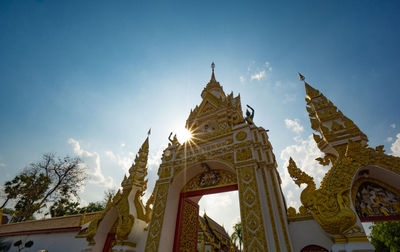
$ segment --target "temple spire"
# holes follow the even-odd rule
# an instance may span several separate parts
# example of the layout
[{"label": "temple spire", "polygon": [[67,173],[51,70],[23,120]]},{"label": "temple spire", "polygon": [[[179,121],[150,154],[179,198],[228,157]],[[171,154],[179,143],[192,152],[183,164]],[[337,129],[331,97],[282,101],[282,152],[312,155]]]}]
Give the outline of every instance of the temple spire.
[{"label": "temple spire", "polygon": [[219,82],[217,81],[216,80],[214,71],[215,67],[215,63],[213,61],[211,64],[212,73],[210,81],[208,83],[204,89],[201,95],[203,97],[203,99],[207,92],[211,93],[216,97],[225,99],[226,97],[226,96]]},{"label": "temple spire", "polygon": [[211,65],[212,70],[212,74],[210,82],[212,81],[216,82],[214,71],[215,67],[215,63],[213,61]]},{"label": "temple spire", "polygon": [[304,82],[305,87],[307,107],[306,108],[309,114],[312,129],[320,133],[320,135],[314,133],[314,138],[321,151],[335,155],[344,150],[342,147],[345,147],[350,140],[366,144],[368,140],[367,136],[354,124],[354,122],[347,117],[328,99],[318,90],[314,88],[305,81],[305,77],[300,73],[298,73],[300,80]]},{"label": "temple spire", "polygon": [[135,158],[134,162],[129,170],[129,177],[124,179],[122,183],[121,182],[122,187],[130,187],[134,184],[141,187],[144,190],[148,181],[144,179],[147,175],[147,165],[149,149],[149,141],[150,129],[148,133],[148,134],[139,151]]}]

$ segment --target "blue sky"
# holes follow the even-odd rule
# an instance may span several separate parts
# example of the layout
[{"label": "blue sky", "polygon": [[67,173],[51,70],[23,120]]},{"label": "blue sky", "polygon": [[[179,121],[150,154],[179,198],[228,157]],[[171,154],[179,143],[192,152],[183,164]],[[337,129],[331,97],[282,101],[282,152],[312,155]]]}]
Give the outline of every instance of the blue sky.
[{"label": "blue sky", "polygon": [[284,187],[289,202],[295,203],[298,191],[285,174],[285,162],[288,155],[298,155],[298,159],[317,177],[322,177],[326,168],[319,167],[312,159],[319,154],[309,137],[312,132],[305,109],[303,84],[298,81],[297,72],[303,73],[309,83],[320,90],[367,134],[372,146],[384,144],[387,152],[396,154],[400,129],[399,107],[400,32],[400,3],[395,1],[299,1],[280,4],[262,1],[64,1],[2,0],[0,7],[0,184],[13,177],[30,162],[38,160],[44,152],[55,152],[60,155],[79,154],[87,162],[91,177],[81,195],[83,202],[101,200],[103,188],[118,186],[145,137],[148,129],[152,128],[150,143],[150,191],[155,180],[161,151],[166,145],[169,133],[183,127],[191,109],[201,102],[200,93],[210,78],[210,62],[215,61],[217,79],[228,93],[241,94],[242,106],[249,103],[255,110],[255,124],[270,130],[269,135],[280,166],[279,170],[286,183]]}]

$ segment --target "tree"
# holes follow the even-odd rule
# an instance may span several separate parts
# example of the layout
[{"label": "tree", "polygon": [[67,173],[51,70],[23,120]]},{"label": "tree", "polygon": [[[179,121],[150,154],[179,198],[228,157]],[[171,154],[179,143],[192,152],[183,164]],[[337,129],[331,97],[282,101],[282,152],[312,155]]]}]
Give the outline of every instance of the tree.
[{"label": "tree", "polygon": [[105,208],[102,202],[91,202],[87,205],[89,206],[83,207],[80,211],[80,213],[87,212],[87,213],[103,211]]},{"label": "tree", "polygon": [[56,217],[68,215],[72,215],[80,213],[79,203],[77,202],[72,202],[70,201],[66,198],[62,197],[57,201],[50,207],[50,211],[51,217]]},{"label": "tree", "polygon": [[233,226],[234,230],[234,231],[231,236],[231,241],[236,244],[237,240],[239,243],[239,249],[241,252],[241,249],[243,241],[243,237],[242,226],[241,221]]},{"label": "tree", "polygon": [[50,213],[52,217],[57,217],[69,215],[80,214],[85,213],[83,212],[90,213],[95,212],[102,211],[105,209],[102,202],[91,202],[85,207],[79,207],[79,203],[77,202],[71,202],[64,198],[61,198],[61,199],[53,204],[50,209]]},{"label": "tree", "polygon": [[370,227],[371,231],[370,237],[371,239],[371,243],[374,245],[377,252],[391,252],[400,251],[400,221],[389,221],[387,222],[380,222],[376,223]]},{"label": "tree", "polygon": [[6,206],[10,199],[16,200],[13,222],[25,221],[33,218],[34,213],[37,213],[49,203],[58,201],[63,198],[69,200],[74,197],[78,198],[78,191],[86,177],[85,173],[85,169],[80,158],[67,156],[63,158],[55,157],[53,153],[43,154],[42,159],[38,162],[32,163],[12,180],[5,183],[4,191],[6,195],[6,199],[1,208]]},{"label": "tree", "polygon": [[50,211],[51,217],[58,217],[68,215],[81,214],[85,212],[88,213],[103,211],[110,197],[112,198],[115,195],[116,191],[115,189],[107,189],[104,193],[104,198],[102,201],[94,202],[90,202],[87,206],[83,207],[79,206],[79,202],[75,202],[71,201],[68,199],[63,197],[61,198],[57,201],[50,207]]}]

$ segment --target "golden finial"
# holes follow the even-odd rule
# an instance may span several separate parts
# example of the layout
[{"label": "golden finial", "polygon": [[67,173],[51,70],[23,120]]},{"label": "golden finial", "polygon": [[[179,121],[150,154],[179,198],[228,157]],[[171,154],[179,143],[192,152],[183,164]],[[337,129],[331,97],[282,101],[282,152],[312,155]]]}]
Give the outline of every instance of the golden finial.
[{"label": "golden finial", "polygon": [[212,70],[212,74],[210,82],[216,82],[214,71],[215,67],[215,63],[213,61],[211,65]]},{"label": "golden finial", "polygon": [[299,74],[299,78],[301,81],[305,81],[305,78],[299,71],[298,76]]}]

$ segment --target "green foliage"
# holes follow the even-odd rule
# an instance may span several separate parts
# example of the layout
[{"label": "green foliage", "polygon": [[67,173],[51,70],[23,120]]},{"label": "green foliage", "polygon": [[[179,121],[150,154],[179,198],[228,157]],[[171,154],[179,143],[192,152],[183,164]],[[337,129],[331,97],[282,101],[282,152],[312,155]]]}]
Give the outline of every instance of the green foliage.
[{"label": "green foliage", "polygon": [[371,243],[374,245],[377,252],[393,252],[400,251],[400,221],[391,221],[387,222],[379,222],[370,227],[371,231],[370,237],[371,239]]},{"label": "green foliage", "polygon": [[243,237],[242,226],[241,221],[233,226],[234,230],[234,231],[231,236],[231,240],[235,245],[238,240],[239,243],[239,249],[241,252],[241,249],[243,241]]},{"label": "green foliage", "polygon": [[102,211],[104,210],[104,205],[100,202],[91,202],[85,207],[79,207],[79,203],[77,202],[73,202],[67,201],[69,200],[65,198],[61,198],[51,206],[50,211],[51,216],[54,217],[66,216],[67,215],[81,214],[85,212],[88,213]]},{"label": "green foliage", "polygon": [[89,203],[89,205],[81,209],[80,213],[82,213],[86,211],[88,213],[102,211],[105,209],[103,204],[100,202],[94,202]]},{"label": "green foliage", "polygon": [[[78,198],[77,194],[80,187],[86,177],[82,161],[77,157],[72,158],[68,156],[62,158],[58,158],[53,154],[44,154],[41,161],[31,164],[13,179],[5,183],[4,192],[7,198],[1,207],[4,207],[11,199],[15,200],[15,210],[12,221],[16,222],[28,220],[33,218],[34,213],[38,213],[42,209],[50,202],[56,202],[54,207],[57,209],[57,202],[62,205],[67,203],[73,197]],[[66,202],[60,202],[65,198]],[[71,210],[74,207],[70,206]]]},{"label": "green foliage", "polygon": [[71,202],[66,198],[61,198],[50,207],[50,211],[51,217],[55,217],[68,215],[72,215],[80,213],[79,203],[77,202]]},{"label": "green foliage", "polygon": [[4,208],[3,210],[3,214],[6,214],[12,216],[14,214],[15,210],[10,208]]}]

